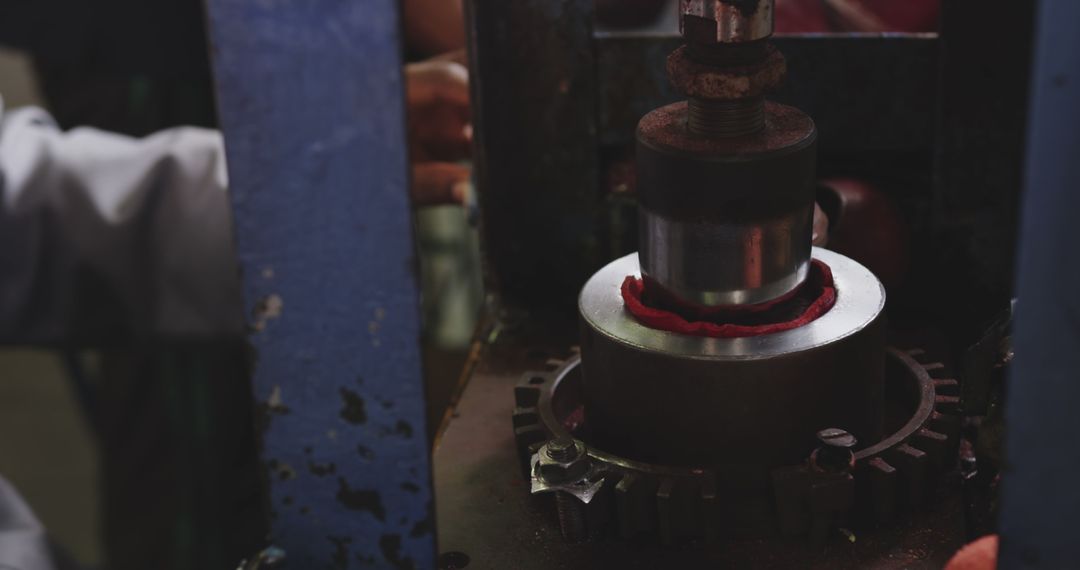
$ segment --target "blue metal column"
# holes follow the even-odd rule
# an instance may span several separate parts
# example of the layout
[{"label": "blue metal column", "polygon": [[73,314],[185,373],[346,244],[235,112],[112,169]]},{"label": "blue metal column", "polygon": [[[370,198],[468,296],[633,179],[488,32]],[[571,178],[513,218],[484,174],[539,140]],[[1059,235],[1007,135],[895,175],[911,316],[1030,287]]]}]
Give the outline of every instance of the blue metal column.
[{"label": "blue metal column", "polygon": [[1018,299],[1014,333],[1016,356],[1007,391],[1007,465],[1004,477],[1000,527],[1002,538],[1000,568],[1078,568],[1077,535],[1080,525],[1080,454],[1075,439],[1080,430],[1080,235],[1077,222],[1080,205],[1080,36],[1075,32],[1080,20],[1080,3],[1075,0],[1040,0],[1036,26],[1036,39],[1029,116],[1025,189],[1017,285]]},{"label": "blue metal column", "polygon": [[270,481],[272,542],[286,550],[288,569],[367,567],[432,568],[434,561],[429,451],[425,435],[419,340],[419,316],[408,186],[408,164],[398,3],[391,0],[208,0],[211,45],[221,122],[226,141],[237,245],[252,333],[256,397],[265,413],[263,458]]}]

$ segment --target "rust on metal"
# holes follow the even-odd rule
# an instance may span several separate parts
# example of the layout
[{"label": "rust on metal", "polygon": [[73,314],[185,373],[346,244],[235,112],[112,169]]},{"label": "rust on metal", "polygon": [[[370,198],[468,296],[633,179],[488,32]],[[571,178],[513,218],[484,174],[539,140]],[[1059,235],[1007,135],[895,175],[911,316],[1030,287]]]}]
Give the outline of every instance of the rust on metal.
[{"label": "rust on metal", "polygon": [[674,149],[696,155],[749,155],[805,146],[816,139],[813,120],[804,113],[792,107],[772,102],[765,102],[766,118],[766,128],[760,132],[738,138],[711,138],[692,135],[686,128],[687,103],[683,101],[662,107],[643,117],[638,126],[638,139],[660,148]]},{"label": "rust on metal", "polygon": [[687,46],[681,46],[669,55],[667,61],[667,70],[672,85],[680,92],[690,97],[710,99],[741,99],[761,96],[781,85],[786,75],[786,64],[784,55],[772,46],[767,46],[765,58],[755,64],[736,66],[718,66],[701,63],[691,58]]}]

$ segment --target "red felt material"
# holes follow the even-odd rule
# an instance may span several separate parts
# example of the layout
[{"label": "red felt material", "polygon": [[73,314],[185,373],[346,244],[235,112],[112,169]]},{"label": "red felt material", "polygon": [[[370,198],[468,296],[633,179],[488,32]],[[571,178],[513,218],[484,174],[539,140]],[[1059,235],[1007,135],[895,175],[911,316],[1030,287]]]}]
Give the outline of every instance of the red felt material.
[{"label": "red felt material", "polygon": [[[634,276],[627,276],[622,285],[621,290],[625,307],[641,323],[652,328],[683,334],[719,338],[735,338],[756,336],[775,333],[800,327],[822,316],[836,303],[836,290],[830,267],[818,260],[812,260],[811,274],[801,287],[781,298],[757,305],[703,308],[699,307],[686,307],[683,313],[693,315],[692,321],[673,311],[653,307],[648,304],[645,284],[642,279]],[[772,311],[782,304],[791,302],[794,297],[808,293],[815,295],[809,304],[794,317],[774,322],[747,324],[733,322],[750,315]]]}]

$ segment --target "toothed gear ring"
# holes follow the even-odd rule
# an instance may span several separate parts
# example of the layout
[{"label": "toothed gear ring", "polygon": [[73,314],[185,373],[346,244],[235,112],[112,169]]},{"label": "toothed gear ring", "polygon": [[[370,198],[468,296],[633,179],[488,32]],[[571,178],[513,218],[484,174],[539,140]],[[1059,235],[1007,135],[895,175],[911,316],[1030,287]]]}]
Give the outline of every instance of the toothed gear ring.
[{"label": "toothed gear ring", "polygon": [[[923,351],[889,348],[886,355],[885,391],[891,406],[885,437],[855,450],[852,467],[839,473],[819,473],[808,461],[763,472],[742,469],[736,464],[705,468],[656,464],[621,457],[591,444],[591,435],[582,400],[580,355],[551,363],[555,370],[526,373],[515,389],[516,407],[513,418],[524,475],[531,481],[533,493],[551,492],[566,501],[578,501],[580,506],[560,504],[560,522],[580,525],[579,538],[614,534],[627,539],[651,534],[664,544],[688,540],[712,540],[734,537],[784,535],[811,535],[844,520],[856,527],[887,524],[904,512],[925,508],[941,475],[952,467],[960,436],[960,424],[956,414],[958,387],[955,380],[944,377],[941,363],[926,362]],[[546,445],[569,440],[587,457],[588,466],[569,480],[546,481],[538,468]],[[772,500],[741,505],[729,500],[731,494],[762,487],[769,489]],[[576,509],[572,516],[562,514],[562,509]]]}]

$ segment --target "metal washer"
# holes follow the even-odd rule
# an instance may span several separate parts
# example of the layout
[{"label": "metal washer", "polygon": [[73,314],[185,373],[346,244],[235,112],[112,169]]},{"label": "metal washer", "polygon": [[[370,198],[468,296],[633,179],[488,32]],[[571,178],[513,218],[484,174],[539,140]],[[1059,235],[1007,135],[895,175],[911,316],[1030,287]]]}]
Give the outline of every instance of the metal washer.
[{"label": "metal washer", "polygon": [[608,264],[589,279],[579,297],[580,314],[588,326],[618,342],[638,349],[681,358],[713,360],[764,359],[803,351],[838,341],[862,330],[879,317],[885,306],[886,293],[879,280],[866,268],[852,259],[822,248],[813,248],[812,256],[831,267],[837,292],[837,303],[822,317],[802,327],[778,333],[745,338],[721,339],[685,335],[654,329],[643,325],[625,310],[620,290],[623,281],[628,275],[641,276],[637,253],[627,255]]}]

